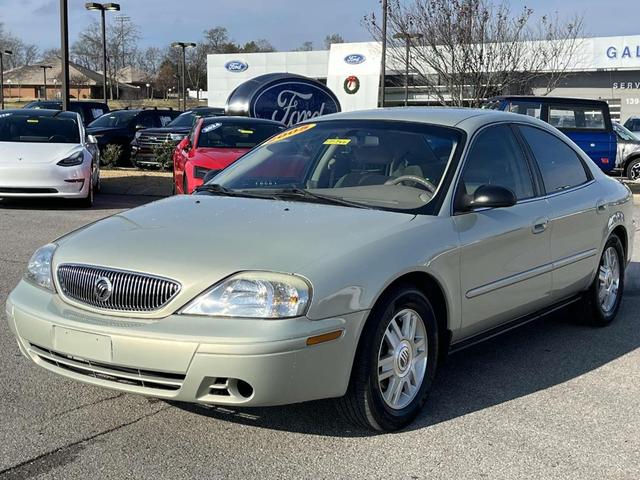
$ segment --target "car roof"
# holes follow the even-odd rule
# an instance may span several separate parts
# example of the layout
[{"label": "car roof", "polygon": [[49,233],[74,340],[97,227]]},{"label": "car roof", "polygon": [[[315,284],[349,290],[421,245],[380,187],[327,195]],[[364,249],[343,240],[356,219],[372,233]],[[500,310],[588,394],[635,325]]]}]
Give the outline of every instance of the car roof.
[{"label": "car roof", "polygon": [[520,95],[508,95],[506,96],[499,96],[488,99],[488,102],[503,100],[540,101],[545,103],[554,104],[588,104],[601,106],[602,105],[608,105],[606,101],[600,100],[571,97],[534,96]]},{"label": "car roof", "polygon": [[10,114],[18,116],[39,117],[52,117],[69,118],[74,120],[78,120],[78,115],[76,112],[64,111],[53,109],[10,109],[6,110],[2,110],[2,114]]},{"label": "car roof", "polygon": [[281,122],[265,119],[251,117],[237,116],[213,116],[211,117],[204,117],[203,122],[207,124],[214,122],[227,122],[232,121],[235,123],[260,124],[269,125],[284,126]]},{"label": "car roof", "polygon": [[468,120],[473,119],[481,124],[503,121],[521,121],[539,124],[537,120],[523,115],[496,110],[469,108],[435,107],[393,107],[337,113],[311,119],[304,123],[313,123],[331,120],[387,120],[431,124],[454,127]]}]

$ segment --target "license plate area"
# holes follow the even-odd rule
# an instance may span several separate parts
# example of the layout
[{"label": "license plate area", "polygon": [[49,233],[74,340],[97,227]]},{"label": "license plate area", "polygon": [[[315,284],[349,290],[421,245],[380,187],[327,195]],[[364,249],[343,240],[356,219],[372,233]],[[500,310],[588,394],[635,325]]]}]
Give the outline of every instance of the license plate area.
[{"label": "license plate area", "polygon": [[93,360],[103,362],[111,362],[112,358],[112,346],[110,336],[99,335],[61,327],[54,327],[53,336],[54,350],[82,360]]}]

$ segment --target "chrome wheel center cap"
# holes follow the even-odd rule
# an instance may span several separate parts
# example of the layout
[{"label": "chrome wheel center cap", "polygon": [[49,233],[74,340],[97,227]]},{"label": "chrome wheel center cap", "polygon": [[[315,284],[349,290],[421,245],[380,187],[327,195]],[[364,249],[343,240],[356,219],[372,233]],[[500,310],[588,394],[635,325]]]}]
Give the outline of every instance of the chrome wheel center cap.
[{"label": "chrome wheel center cap", "polygon": [[411,347],[408,342],[402,341],[398,346],[396,350],[395,356],[395,360],[396,368],[398,375],[403,376],[409,372],[413,355]]}]

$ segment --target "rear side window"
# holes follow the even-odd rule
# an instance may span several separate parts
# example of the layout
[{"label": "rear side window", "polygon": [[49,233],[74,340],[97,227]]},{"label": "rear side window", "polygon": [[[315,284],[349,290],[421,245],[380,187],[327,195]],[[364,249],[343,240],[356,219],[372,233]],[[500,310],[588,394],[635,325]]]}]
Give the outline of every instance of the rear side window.
[{"label": "rear side window", "polygon": [[541,115],[542,107],[541,103],[521,101],[512,101],[508,103],[507,111],[514,113],[524,114],[532,117],[540,119]]},{"label": "rear side window", "polygon": [[604,107],[581,106],[579,105],[571,106],[549,105],[549,123],[553,126],[558,128],[577,129],[589,129],[606,130],[605,114]]},{"label": "rear side window", "polygon": [[520,130],[532,151],[540,169],[545,187],[547,193],[554,193],[580,185],[589,180],[585,167],[578,155],[572,148],[553,135],[537,128],[525,126],[519,126]]},{"label": "rear side window", "polygon": [[534,197],[534,191],[532,179],[528,164],[523,152],[510,127],[503,125],[486,128],[480,133],[469,151],[468,158],[464,168],[461,187],[465,189],[463,193],[472,196],[480,186],[489,185],[494,185],[508,188],[514,192],[518,200]]}]

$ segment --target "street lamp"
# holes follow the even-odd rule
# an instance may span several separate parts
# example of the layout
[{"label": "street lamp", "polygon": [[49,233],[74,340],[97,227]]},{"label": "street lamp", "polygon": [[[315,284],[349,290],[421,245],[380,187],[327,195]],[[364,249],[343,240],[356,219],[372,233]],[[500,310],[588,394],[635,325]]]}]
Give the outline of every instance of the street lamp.
[{"label": "street lamp", "polygon": [[385,101],[386,93],[385,89],[386,75],[386,61],[387,39],[387,29],[388,7],[388,0],[382,0],[382,46],[381,69],[381,79],[380,77],[381,88],[380,99],[381,107],[385,108]]},{"label": "street lamp", "polygon": [[40,69],[41,67],[43,71],[44,91],[44,99],[46,102],[47,98],[47,72],[46,74],[47,69],[51,69],[53,67],[50,65],[39,65]]},{"label": "street lamp", "polygon": [[147,95],[147,99],[150,99],[150,94],[149,96],[150,89],[149,91],[150,87],[150,83],[146,83]]},{"label": "street lamp", "polygon": [[90,2],[85,4],[85,9],[92,11],[101,11],[101,25],[103,56],[103,98],[105,105],[107,102],[107,60],[106,37],[106,26],[105,11],[120,11],[120,5],[116,3],[107,3],[103,4],[95,2]]},{"label": "street lamp", "polygon": [[405,60],[405,95],[404,106],[408,106],[409,90],[409,77],[410,55],[411,39],[419,39],[423,37],[423,35],[419,33],[408,33],[402,32],[394,35],[394,39],[401,39],[405,40],[406,53]]},{"label": "street lamp", "polygon": [[0,109],[4,110],[5,106],[4,99],[4,55],[13,55],[13,52],[10,50],[0,50]]},{"label": "street lamp", "polygon": [[195,48],[197,43],[189,42],[174,42],[170,45],[174,48],[182,48],[182,58],[181,75],[182,79],[181,90],[183,101],[183,105],[185,111],[187,109],[186,84],[186,48]]}]

